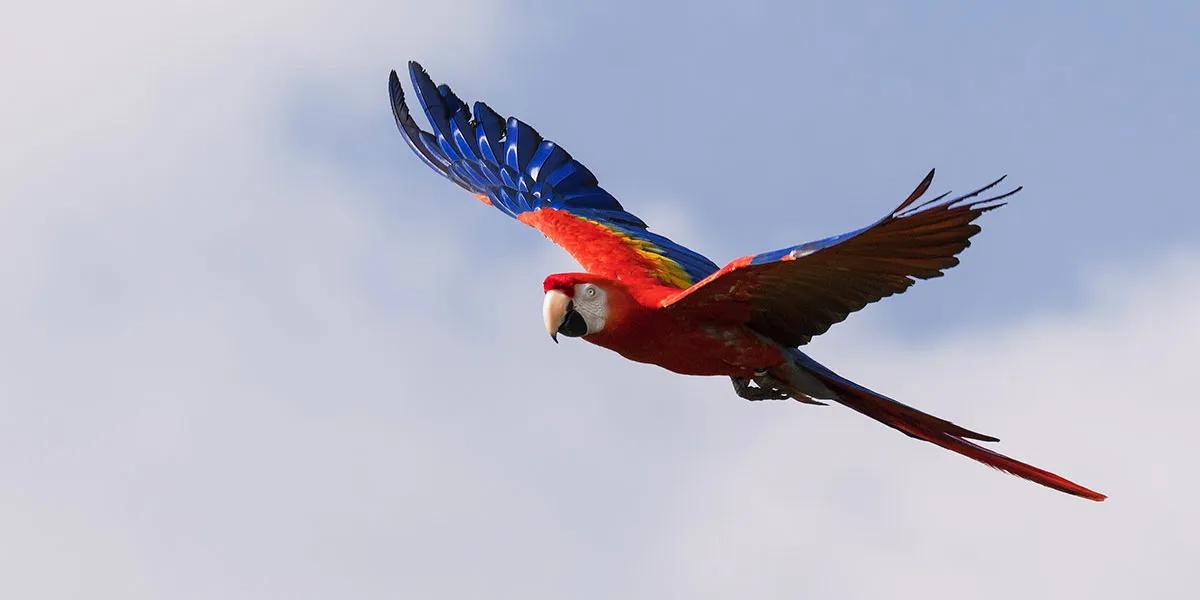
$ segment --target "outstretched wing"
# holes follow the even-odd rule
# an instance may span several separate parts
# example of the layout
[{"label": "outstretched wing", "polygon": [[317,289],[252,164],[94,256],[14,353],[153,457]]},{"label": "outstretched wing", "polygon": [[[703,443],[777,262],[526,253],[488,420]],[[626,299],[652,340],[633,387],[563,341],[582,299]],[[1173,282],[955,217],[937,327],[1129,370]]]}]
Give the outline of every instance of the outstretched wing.
[{"label": "outstretched wing", "polygon": [[852,232],[775,251],[739,258],[690,288],[663,301],[671,310],[690,311],[713,318],[741,322],[786,346],[800,346],[868,304],[904,291],[917,280],[938,277],[958,263],[956,255],[970,245],[969,238],[981,230],[973,221],[983,213],[1003,205],[1001,201],[1022,188],[981,200],[973,200],[1000,183],[1003,177],[974,192],[948,200],[942,195],[914,206],[931,184],[935,172],[931,171],[907,199],[888,215],[867,227]]},{"label": "outstretched wing", "polygon": [[445,85],[436,85],[417,62],[408,63],[412,84],[433,131],[423,132],[412,119],[396,72],[390,74],[390,94],[397,125],[411,148],[429,167],[500,211],[535,228],[569,252],[588,272],[629,282],[672,286],[684,289],[717,270],[717,266],[707,258],[649,230],[642,220],[625,210],[615,198],[601,187],[590,171],[554,142],[544,140],[532,127],[514,118],[504,119],[482,102],[475,102],[471,110]]}]

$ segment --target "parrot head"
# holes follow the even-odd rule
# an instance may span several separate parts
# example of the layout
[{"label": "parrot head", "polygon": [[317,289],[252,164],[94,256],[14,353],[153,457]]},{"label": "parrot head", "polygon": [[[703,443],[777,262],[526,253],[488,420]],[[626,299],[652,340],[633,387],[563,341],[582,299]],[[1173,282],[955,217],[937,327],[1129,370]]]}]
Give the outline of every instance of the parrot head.
[{"label": "parrot head", "polygon": [[557,335],[561,334],[570,337],[581,337],[602,331],[609,316],[609,293],[611,286],[601,278],[586,273],[553,274],[544,280],[544,290],[543,317],[546,328],[552,339],[557,343]]}]

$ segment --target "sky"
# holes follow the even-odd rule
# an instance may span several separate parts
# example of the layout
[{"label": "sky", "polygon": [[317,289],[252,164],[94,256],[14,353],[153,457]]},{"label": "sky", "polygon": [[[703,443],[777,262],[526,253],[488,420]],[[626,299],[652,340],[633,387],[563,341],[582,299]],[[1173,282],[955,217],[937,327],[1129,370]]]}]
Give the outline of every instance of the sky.
[{"label": "sky", "polygon": [[[1008,3],[1003,5],[832,3],[436,3],[390,2],[25,4],[0,25],[5,90],[0,103],[0,566],[0,596],[27,598],[781,598],[1169,596],[1189,588],[1200,526],[1187,500],[1197,494],[1194,365],[1200,354],[1200,207],[1191,176],[1200,147],[1200,11],[1191,3]],[[815,357],[854,380],[1004,441],[997,448],[1111,495],[1099,505],[1044,489],[907,438],[845,409],[741,401],[725,379],[681,377],[574,340],[552,345],[539,322],[543,276],[577,268],[564,252],[441,180],[412,155],[392,124],[385,79],[413,58],[460,94],[527,121],[588,165],[612,194],[659,231],[718,262],[858,228],[892,209],[933,166],[936,191],[965,191],[1004,174],[1026,190],[992,214],[958,269],[854,315],[808,347]]]}]

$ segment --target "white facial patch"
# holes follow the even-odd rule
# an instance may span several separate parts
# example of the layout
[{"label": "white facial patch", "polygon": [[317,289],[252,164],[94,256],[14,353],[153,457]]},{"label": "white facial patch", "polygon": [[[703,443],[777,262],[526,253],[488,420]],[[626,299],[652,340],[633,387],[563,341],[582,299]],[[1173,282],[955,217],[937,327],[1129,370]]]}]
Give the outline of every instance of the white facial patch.
[{"label": "white facial patch", "polygon": [[584,318],[589,335],[603,330],[607,318],[608,308],[606,292],[601,288],[589,282],[575,285],[575,292],[573,300],[573,308]]}]

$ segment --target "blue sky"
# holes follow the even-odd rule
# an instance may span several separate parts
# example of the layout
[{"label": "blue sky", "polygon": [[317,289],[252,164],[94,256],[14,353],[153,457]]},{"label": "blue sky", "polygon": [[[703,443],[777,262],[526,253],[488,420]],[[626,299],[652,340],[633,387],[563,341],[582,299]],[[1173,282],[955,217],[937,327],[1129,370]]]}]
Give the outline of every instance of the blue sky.
[{"label": "blue sky", "polygon": [[[7,141],[0,146],[0,474],[0,562],[13,566],[0,583],[0,595],[25,598],[500,597],[540,598],[881,597],[909,589],[986,598],[1178,594],[1200,535],[1184,499],[1197,493],[1191,371],[1200,352],[1200,261],[1192,171],[1200,140],[1200,12],[1191,4],[1023,3],[1001,6],[774,3],[603,4],[525,3],[209,3],[199,7],[127,2],[95,7],[30,7],[3,25],[11,94],[0,99]],[[678,377],[581,343],[549,344],[539,321],[542,277],[577,267],[536,233],[482,207],[413,158],[393,126],[385,92],[387,72],[415,58],[460,94],[526,120],[586,163],[624,204],[671,238],[723,261],[859,227],[888,211],[934,166],[937,190],[965,191],[1005,173],[1026,190],[993,214],[958,269],[857,314],[812,345],[817,358],[866,385],[1004,440],[1000,449],[1111,494],[1102,506],[1055,494],[898,435],[847,410],[742,402],[724,380]]]},{"label": "blue sky", "polygon": [[[484,99],[503,112],[520,116],[585,159],[606,185],[635,210],[661,203],[690,221],[687,242],[722,262],[737,256],[849,230],[884,214],[932,167],[939,168],[938,189],[967,190],[1005,173],[1026,189],[1012,208],[988,217],[988,230],[950,284],[918,287],[908,299],[885,306],[905,333],[942,333],[947,328],[1077,304],[1086,265],[1137,260],[1193,240],[1196,209],[1184,180],[1200,137],[1200,118],[1188,108],[1200,103],[1195,9],[1134,13],[1119,7],[1011,6],[964,10],[956,5],[860,8],[848,4],[655,7],[616,4],[580,11],[555,4],[504,10],[518,22],[496,47],[485,47],[469,61],[446,61],[447,51],[397,42],[397,58],[378,57],[382,70],[417,57],[438,78],[455,86],[464,97]],[[294,143],[395,194],[421,180],[420,164],[405,160],[403,145],[383,126],[377,105],[348,113],[346,95],[377,94],[378,84],[352,75],[301,80],[285,114]],[[471,235],[507,244],[534,243],[485,220],[466,206],[444,207]],[[392,203],[408,219],[434,218],[408,204]],[[673,223],[651,223],[670,236]]]}]

